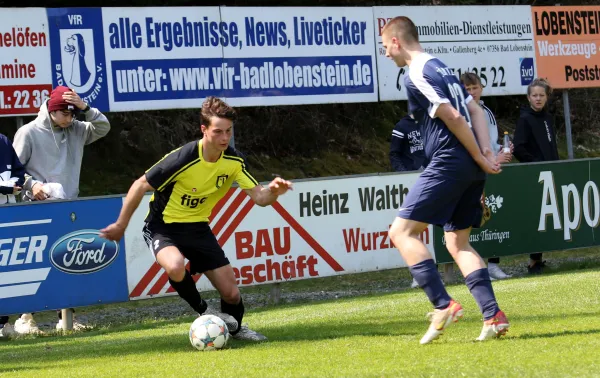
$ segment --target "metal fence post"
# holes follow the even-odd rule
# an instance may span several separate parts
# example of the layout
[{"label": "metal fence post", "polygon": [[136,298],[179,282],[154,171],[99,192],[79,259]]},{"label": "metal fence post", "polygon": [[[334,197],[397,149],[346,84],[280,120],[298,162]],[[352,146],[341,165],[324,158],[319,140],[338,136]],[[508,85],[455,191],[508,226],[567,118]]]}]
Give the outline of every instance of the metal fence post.
[{"label": "metal fence post", "polygon": [[562,93],[563,99],[564,112],[566,131],[566,135],[568,154],[568,159],[574,159],[573,147],[572,136],[571,121],[570,106],[569,102],[568,89],[564,89]]},{"label": "metal fence post", "polygon": [[232,128],[232,134],[229,144],[232,148],[235,148],[235,143],[234,132],[234,128]]},{"label": "metal fence post", "polygon": [[73,328],[73,311],[70,309],[62,309],[61,312],[61,318],[62,316],[61,324],[61,328],[66,331],[67,330],[72,330]]}]

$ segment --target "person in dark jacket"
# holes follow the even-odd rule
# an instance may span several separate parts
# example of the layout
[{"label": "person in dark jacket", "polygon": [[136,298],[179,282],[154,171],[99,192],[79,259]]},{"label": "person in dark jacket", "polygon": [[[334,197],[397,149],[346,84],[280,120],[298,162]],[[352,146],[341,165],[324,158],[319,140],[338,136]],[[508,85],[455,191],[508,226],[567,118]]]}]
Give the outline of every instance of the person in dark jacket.
[{"label": "person in dark jacket", "polygon": [[[535,162],[559,160],[555,128],[553,117],[547,110],[547,102],[552,90],[551,86],[545,79],[537,78],[531,82],[528,87],[527,94],[529,105],[521,108],[520,116],[517,122],[514,138],[514,156],[521,162]],[[529,273],[536,274],[540,274],[545,266],[541,253],[530,254],[530,262],[528,266]]]},{"label": "person in dark jacket", "polygon": [[[9,203],[16,203],[16,197],[21,190],[24,183],[25,170],[18,157],[11,143],[6,136],[0,133],[0,206]],[[15,332],[12,326],[10,325],[8,316],[2,315],[0,318],[0,339],[5,339],[11,337]]]},{"label": "person in dark jacket", "polygon": [[[427,164],[424,152],[424,147],[420,132],[420,127],[417,121],[410,115],[405,115],[395,126],[392,132],[392,136],[389,155],[392,168],[397,172],[414,171],[425,168]],[[414,288],[420,287],[414,277],[410,287]]]},{"label": "person in dark jacket", "polygon": [[554,122],[554,118],[547,110],[546,105],[552,90],[549,84],[546,80],[537,78],[528,86],[528,94],[529,106],[525,106],[521,108],[520,116],[518,120],[514,137],[514,154],[520,162],[535,162],[559,160]]},{"label": "person in dark jacket", "polygon": [[425,162],[424,147],[420,132],[420,128],[417,121],[408,115],[400,120],[395,126],[392,132],[392,137],[389,156],[391,165],[394,171],[398,172],[418,170],[425,167]]}]

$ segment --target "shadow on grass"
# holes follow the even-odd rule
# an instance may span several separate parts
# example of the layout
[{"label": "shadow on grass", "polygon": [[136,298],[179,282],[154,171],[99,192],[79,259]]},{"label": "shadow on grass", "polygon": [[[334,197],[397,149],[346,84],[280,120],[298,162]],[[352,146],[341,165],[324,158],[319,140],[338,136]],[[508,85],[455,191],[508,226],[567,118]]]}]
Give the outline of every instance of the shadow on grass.
[{"label": "shadow on grass", "polygon": [[[36,339],[17,340],[9,343],[13,343],[14,348],[0,349],[0,373],[31,371],[56,367],[76,369],[82,359],[105,359],[109,362],[126,356],[171,353],[197,353],[188,342],[187,333],[165,332],[157,329],[156,335],[150,335],[112,339],[93,338],[107,333],[142,330],[158,327],[165,324],[174,324],[166,321],[152,324],[144,324],[136,326],[121,327],[110,332],[94,331],[77,334],[70,338],[41,337]],[[340,322],[334,325],[330,322],[298,325],[290,327],[269,328],[267,334],[272,341],[281,342],[314,341],[359,336],[375,337],[402,336],[414,336],[424,330],[427,325],[422,321],[380,321],[372,317],[364,321]],[[231,339],[228,349],[233,350],[259,347],[260,344],[240,341]]]},{"label": "shadow on grass", "polygon": [[587,335],[600,334],[600,329],[591,329],[589,330],[566,330],[554,332],[544,333],[528,333],[514,337],[516,339],[529,339],[548,338],[561,337],[565,336],[582,335]]}]

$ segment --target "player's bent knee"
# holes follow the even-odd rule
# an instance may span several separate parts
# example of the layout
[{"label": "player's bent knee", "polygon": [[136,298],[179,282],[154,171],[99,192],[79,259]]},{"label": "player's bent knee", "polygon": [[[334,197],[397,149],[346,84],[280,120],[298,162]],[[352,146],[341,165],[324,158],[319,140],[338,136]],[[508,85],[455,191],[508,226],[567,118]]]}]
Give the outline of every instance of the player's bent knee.
[{"label": "player's bent knee", "polygon": [[169,277],[173,280],[178,281],[182,280],[185,274],[185,262],[183,256],[176,247],[169,246],[159,251],[156,256],[156,260],[167,273]]},{"label": "player's bent knee", "polygon": [[426,224],[397,217],[390,228],[388,233],[390,238],[396,247],[400,248],[404,241],[408,240],[408,238],[418,238],[421,233],[427,226]]},{"label": "player's bent knee", "polygon": [[233,285],[233,286],[223,288],[220,293],[222,299],[229,303],[235,304],[239,302],[240,296],[240,292],[237,286]]},{"label": "player's bent knee", "polygon": [[388,233],[391,240],[408,236],[408,233],[406,228],[402,221],[397,218],[392,224]]},{"label": "player's bent knee", "polygon": [[455,255],[462,251],[469,250],[470,248],[469,238],[470,232],[462,232],[464,231],[450,232],[445,233],[446,246],[448,250],[451,255]]},{"label": "player's bent knee", "polygon": [[177,281],[181,281],[185,275],[185,270],[184,259],[173,258],[171,259],[162,259],[162,261],[159,261],[160,265],[164,268],[170,279]]},{"label": "player's bent knee", "polygon": [[163,266],[169,277],[170,278],[176,281],[180,281],[184,278],[185,274],[185,266],[182,264],[172,263],[174,264],[168,264],[165,266]]}]

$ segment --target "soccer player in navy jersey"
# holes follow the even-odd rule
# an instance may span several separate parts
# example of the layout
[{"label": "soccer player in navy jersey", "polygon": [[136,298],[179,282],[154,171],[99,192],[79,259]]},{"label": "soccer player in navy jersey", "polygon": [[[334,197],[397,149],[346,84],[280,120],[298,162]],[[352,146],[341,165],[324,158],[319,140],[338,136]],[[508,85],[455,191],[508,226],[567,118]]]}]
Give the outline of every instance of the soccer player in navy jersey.
[{"label": "soccer player in navy jersey", "polygon": [[421,344],[427,344],[439,337],[448,326],[463,316],[463,307],[449,296],[428,250],[419,237],[429,224],[442,226],[445,232],[446,246],[466,279],[466,284],[479,306],[484,318],[483,330],[477,340],[481,341],[500,336],[507,332],[510,323],[498,306],[485,263],[469,242],[471,229],[480,225],[482,217],[481,199],[487,174],[500,174],[500,167],[496,162],[490,143],[484,114],[480,107],[465,90],[450,68],[438,59],[424,52],[420,44],[417,28],[408,17],[396,17],[386,24],[382,32],[382,40],[387,55],[400,67],[409,65],[409,74],[405,79],[408,96],[409,111],[419,121],[427,159],[429,163],[402,204],[390,230],[390,237],[409,267],[411,273],[425,292],[434,307],[429,328],[421,340]]}]

